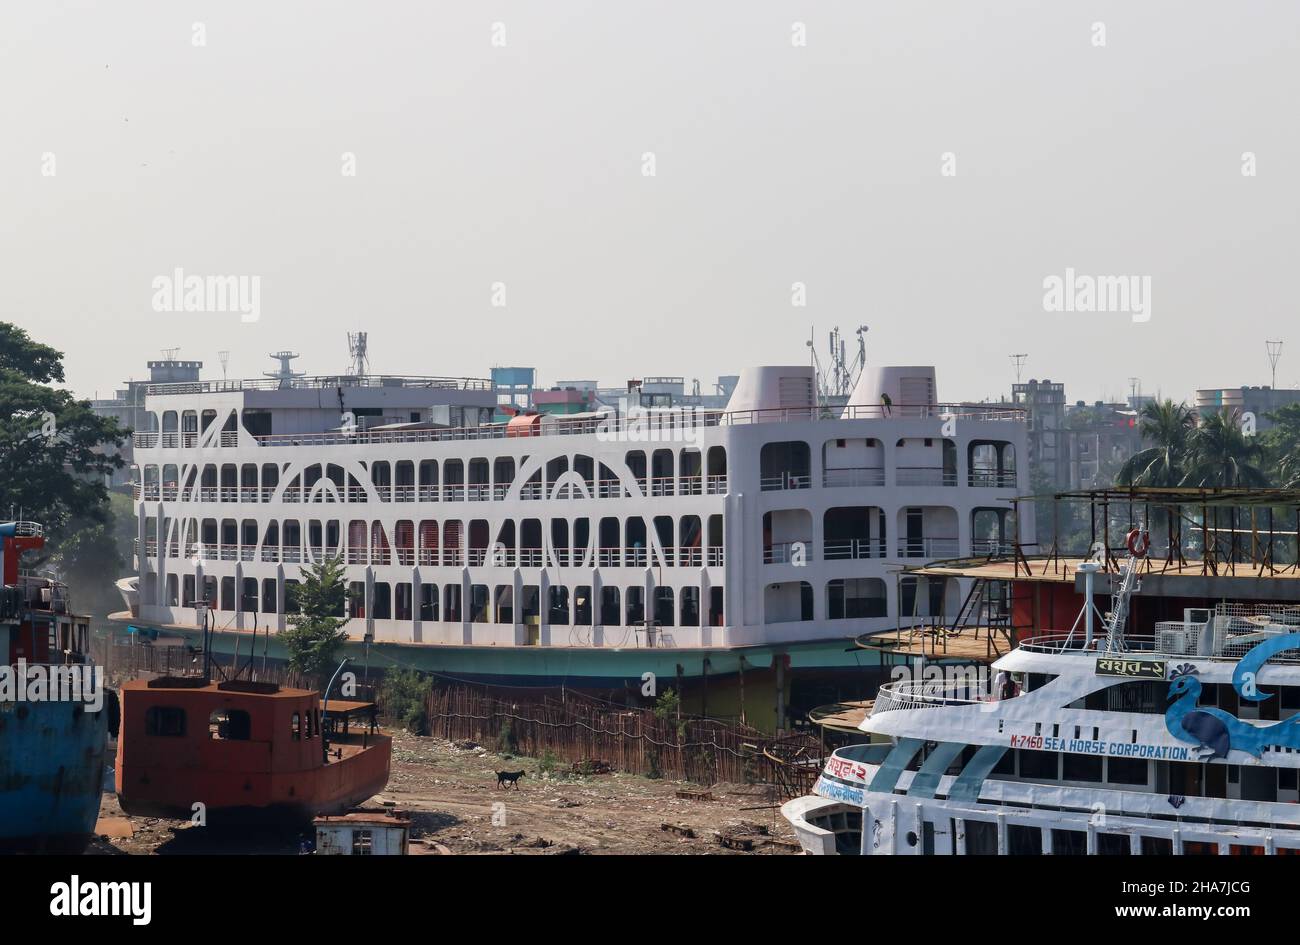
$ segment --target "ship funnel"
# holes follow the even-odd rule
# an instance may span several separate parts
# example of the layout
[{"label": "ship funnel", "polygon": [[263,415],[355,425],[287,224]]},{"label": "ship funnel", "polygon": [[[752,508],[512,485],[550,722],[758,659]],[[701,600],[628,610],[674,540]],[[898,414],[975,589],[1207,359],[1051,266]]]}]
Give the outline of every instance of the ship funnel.
[{"label": "ship funnel", "polygon": [[937,386],[935,368],[931,366],[884,366],[864,368],[846,406],[845,416],[857,418],[876,416],[887,417],[927,417],[933,415],[929,406],[937,403]]},{"label": "ship funnel", "polygon": [[727,404],[726,412],[804,411],[809,416],[817,408],[815,371],[809,366],[764,366],[745,369],[739,377]]}]

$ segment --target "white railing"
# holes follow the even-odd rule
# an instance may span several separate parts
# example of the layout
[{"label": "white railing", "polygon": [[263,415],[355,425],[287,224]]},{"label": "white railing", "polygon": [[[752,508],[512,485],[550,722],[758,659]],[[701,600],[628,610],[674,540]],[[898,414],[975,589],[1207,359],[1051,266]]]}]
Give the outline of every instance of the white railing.
[{"label": "white railing", "polygon": [[971,540],[972,555],[987,556],[1008,556],[1014,554],[1015,543],[1010,541],[996,539],[979,538]]},{"label": "white railing", "polygon": [[674,492],[675,481],[674,477],[669,476],[667,477],[654,477],[649,480],[650,495],[656,497],[673,496]]},{"label": "white railing", "polygon": [[897,554],[901,557],[914,557],[935,559],[956,557],[958,553],[959,541],[955,538],[926,538],[902,538],[897,541]]},{"label": "white railing", "polygon": [[[1025,409],[1003,405],[900,404],[896,405],[856,405],[840,408],[807,407],[725,412],[695,409],[674,414],[622,417],[611,414],[599,419],[566,420],[556,417],[528,429],[527,436],[552,436],[594,434],[610,437],[625,436],[629,442],[667,442],[690,439],[692,430],[731,425],[868,420],[959,419],[969,421],[1025,421]],[[503,422],[483,426],[441,429],[270,434],[251,438],[259,445],[294,447],[412,443],[518,438],[522,435],[518,429],[512,430]],[[179,445],[177,433],[160,434],[155,432],[134,433],[132,442],[137,449],[174,448]],[[150,385],[149,393],[190,393],[211,390],[226,382],[201,382],[193,384]],[[221,431],[219,445],[226,447],[238,445],[238,431]],[[249,389],[250,382],[229,382],[231,391]],[[279,383],[273,380],[269,385],[259,385],[256,389],[274,389]]]},{"label": "white railing", "polygon": [[769,564],[788,564],[794,560],[796,553],[801,552],[805,561],[812,560],[811,547],[812,543],[809,539],[784,542],[773,543],[764,547],[763,562]]},{"label": "white railing", "polygon": [[896,468],[896,484],[900,486],[936,486],[949,487],[957,485],[957,475],[955,471],[947,471],[940,467],[900,467]]},{"label": "white railing", "polygon": [[969,471],[968,484],[972,487],[993,487],[1014,488],[1018,484],[1015,471],[1002,471],[979,469],[973,469]]},{"label": "white railing", "polygon": [[823,556],[825,560],[852,560],[887,557],[887,543],[885,539],[862,539],[828,540],[823,542]]},{"label": "white railing", "polygon": [[811,476],[806,474],[802,475],[794,474],[784,470],[780,474],[760,477],[760,491],[794,490],[799,489],[807,489],[811,487]]},{"label": "white railing", "polygon": [[884,684],[880,687],[871,712],[872,716],[894,710],[938,708],[945,706],[966,705],[989,701],[993,698],[984,691],[981,683],[964,681],[950,682],[899,681]]},{"label": "white railing", "polygon": [[885,479],[883,467],[856,467],[850,468],[825,469],[823,475],[823,486],[828,488],[845,487],[879,487],[884,485]]},{"label": "white railing", "polygon": [[147,385],[147,395],[165,395],[286,389],[325,389],[371,387],[391,388],[488,391],[493,388],[489,379],[465,377],[366,375],[362,376],[302,376],[287,381],[277,378],[159,383]]}]

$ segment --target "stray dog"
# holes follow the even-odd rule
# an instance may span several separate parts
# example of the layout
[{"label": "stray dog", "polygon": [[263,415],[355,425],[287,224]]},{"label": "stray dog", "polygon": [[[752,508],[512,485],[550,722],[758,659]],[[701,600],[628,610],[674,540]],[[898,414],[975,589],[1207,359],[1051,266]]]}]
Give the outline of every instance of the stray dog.
[{"label": "stray dog", "polygon": [[518,781],[525,775],[525,771],[521,770],[516,772],[500,771],[495,772],[497,776],[498,782],[497,787],[500,788],[504,785],[513,784],[518,791]]}]

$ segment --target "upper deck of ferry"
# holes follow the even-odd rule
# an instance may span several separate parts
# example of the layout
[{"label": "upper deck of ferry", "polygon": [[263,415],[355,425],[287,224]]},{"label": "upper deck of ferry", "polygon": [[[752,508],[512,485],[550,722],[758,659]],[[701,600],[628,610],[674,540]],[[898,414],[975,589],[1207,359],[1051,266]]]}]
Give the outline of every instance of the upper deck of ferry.
[{"label": "upper deck of ferry", "polygon": [[[809,396],[784,405],[744,405],[731,409],[737,398],[726,409],[693,407],[608,409],[572,415],[528,413],[502,421],[492,419],[497,397],[489,380],[469,377],[353,376],[319,376],[286,380],[266,379],[159,384],[147,386],[147,415],[152,429],[134,432],[133,445],[140,450],[250,445],[277,447],[347,446],[508,439],[523,437],[600,435],[627,441],[676,438],[684,432],[729,426],[863,420],[1025,423],[1025,408],[1000,403],[882,402],[880,398],[838,406],[822,406]],[[211,439],[206,435],[223,407],[220,430]],[[317,416],[309,417],[303,412],[315,409]]]}]

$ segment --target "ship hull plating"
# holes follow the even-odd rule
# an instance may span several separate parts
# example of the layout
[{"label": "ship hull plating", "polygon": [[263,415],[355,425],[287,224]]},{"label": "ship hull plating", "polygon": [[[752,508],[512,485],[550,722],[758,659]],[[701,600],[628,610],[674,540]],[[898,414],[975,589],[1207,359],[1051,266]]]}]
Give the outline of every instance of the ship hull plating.
[{"label": "ship hull plating", "polygon": [[80,853],[93,834],[101,802],[106,735],[106,712],[88,712],[80,702],[0,702],[0,852]]}]

